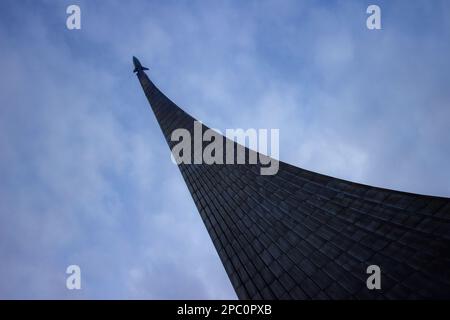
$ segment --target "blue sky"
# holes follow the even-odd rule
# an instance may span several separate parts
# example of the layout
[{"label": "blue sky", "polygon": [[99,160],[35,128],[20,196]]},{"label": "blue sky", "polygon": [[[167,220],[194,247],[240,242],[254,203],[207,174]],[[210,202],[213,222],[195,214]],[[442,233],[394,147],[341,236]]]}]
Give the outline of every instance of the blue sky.
[{"label": "blue sky", "polygon": [[[136,55],[149,70],[148,75],[173,101],[209,126],[217,128],[280,128],[280,158],[297,166],[353,181],[418,193],[450,196],[450,89],[450,1],[129,1],[43,1],[5,0],[0,2],[0,208],[0,298],[146,298],[232,298],[236,297],[178,170],[170,160],[170,153],[132,70],[131,56]],[[366,7],[377,3],[382,9],[382,30],[372,32],[366,28]],[[66,266],[78,264],[82,272],[82,290],[70,291],[65,288]],[[82,12],[82,30],[70,31],[66,29],[66,6],[78,3]]]}]

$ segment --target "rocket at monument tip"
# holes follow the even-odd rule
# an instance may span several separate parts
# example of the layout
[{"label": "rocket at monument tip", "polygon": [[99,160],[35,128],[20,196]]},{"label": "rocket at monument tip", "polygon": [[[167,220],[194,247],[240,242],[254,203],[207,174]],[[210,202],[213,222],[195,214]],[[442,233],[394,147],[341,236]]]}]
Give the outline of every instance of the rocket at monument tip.
[{"label": "rocket at monument tip", "polygon": [[133,60],[134,68],[133,72],[136,73],[140,71],[150,70],[147,68],[142,66],[139,60],[134,56],[133,55]]}]

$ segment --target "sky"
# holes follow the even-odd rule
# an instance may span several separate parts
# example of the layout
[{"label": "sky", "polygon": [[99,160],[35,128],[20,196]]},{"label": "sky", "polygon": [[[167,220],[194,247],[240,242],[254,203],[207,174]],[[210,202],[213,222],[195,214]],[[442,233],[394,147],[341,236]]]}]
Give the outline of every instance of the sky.
[{"label": "sky", "polygon": [[[205,1],[84,1],[2,0],[0,8],[0,299],[236,299],[235,294],[178,169],[170,160],[170,153],[135,75],[131,59],[135,54],[149,70],[147,74],[162,91],[183,109],[209,126],[223,131],[227,128],[275,128],[280,130],[280,159],[306,169],[357,182],[409,192],[450,197],[450,191],[450,2],[446,0],[346,1]],[[81,267],[81,290],[67,290],[66,285],[66,268],[73,263]],[[366,28],[367,8],[372,3],[381,7],[382,30],[370,30]],[[66,7],[75,3],[81,7],[81,30],[67,30]]]}]

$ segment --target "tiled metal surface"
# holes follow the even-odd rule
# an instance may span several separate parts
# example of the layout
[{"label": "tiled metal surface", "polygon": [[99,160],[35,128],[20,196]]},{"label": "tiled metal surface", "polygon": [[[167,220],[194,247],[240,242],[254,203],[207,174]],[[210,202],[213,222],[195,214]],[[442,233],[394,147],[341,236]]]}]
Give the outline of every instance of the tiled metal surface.
[{"label": "tiled metal surface", "polygon": [[[277,174],[272,176],[261,176],[258,165],[179,165],[180,170],[237,294],[240,299],[393,299],[450,298],[450,199],[418,195],[377,188],[337,179],[305,170],[280,162],[280,168]],[[154,86],[143,71],[138,71],[139,79],[169,146],[174,146],[169,137],[175,128],[184,128],[192,132],[194,119],[172,102]],[[381,269],[381,290],[369,290],[366,285],[367,276],[366,269],[369,265],[378,265]]]}]

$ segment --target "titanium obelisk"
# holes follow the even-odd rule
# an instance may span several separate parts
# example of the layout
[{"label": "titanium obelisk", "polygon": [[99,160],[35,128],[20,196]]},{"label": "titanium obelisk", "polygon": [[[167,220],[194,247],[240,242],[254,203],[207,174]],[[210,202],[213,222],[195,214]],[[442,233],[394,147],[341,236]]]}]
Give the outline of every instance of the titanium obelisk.
[{"label": "titanium obelisk", "polygon": [[[308,171],[279,161],[279,172],[274,175],[261,175],[259,170],[260,164],[241,164],[237,165],[217,164],[180,164],[179,168],[238,297],[242,299],[391,299],[450,298],[450,199],[395,191],[351,182]],[[193,133],[195,119],[181,109],[164,95],[149,79],[139,61],[134,57],[135,71],[168,144],[172,149],[171,134],[175,129],[183,128]],[[379,267],[380,289],[368,289],[367,280],[372,275],[370,266]]]}]

